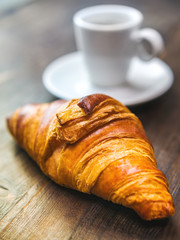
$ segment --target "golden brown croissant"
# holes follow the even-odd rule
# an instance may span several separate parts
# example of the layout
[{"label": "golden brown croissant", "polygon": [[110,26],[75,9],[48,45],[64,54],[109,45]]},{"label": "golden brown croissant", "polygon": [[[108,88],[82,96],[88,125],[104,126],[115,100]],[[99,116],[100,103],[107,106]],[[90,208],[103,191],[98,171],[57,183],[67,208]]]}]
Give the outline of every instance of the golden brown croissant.
[{"label": "golden brown croissant", "polygon": [[25,149],[28,153],[37,163],[45,174],[57,183],[61,185],[87,193],[92,193],[102,198],[128,207],[133,209],[143,218],[148,220],[164,218],[174,214],[174,207],[172,197],[169,192],[167,180],[162,172],[157,169],[156,162],[151,144],[147,138],[140,120],[122,104],[116,100],[105,95],[95,94],[83,98],[70,101],[59,100],[48,104],[30,104],[18,109],[7,121],[9,130],[21,147]]}]

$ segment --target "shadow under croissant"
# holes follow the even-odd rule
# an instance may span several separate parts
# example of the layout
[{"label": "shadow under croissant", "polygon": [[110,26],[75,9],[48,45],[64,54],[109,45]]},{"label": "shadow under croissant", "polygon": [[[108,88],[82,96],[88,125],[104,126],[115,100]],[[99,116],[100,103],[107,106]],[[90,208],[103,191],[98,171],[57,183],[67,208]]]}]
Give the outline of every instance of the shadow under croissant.
[{"label": "shadow under croissant", "polygon": [[91,235],[93,236],[98,235],[100,239],[117,239],[121,239],[122,234],[129,237],[130,240],[132,236],[134,239],[156,239],[167,226],[169,222],[170,218],[158,220],[146,221],[142,219],[131,209],[125,207],[102,199],[94,195],[90,195],[73,190],[62,187],[56,184],[50,180],[51,181],[50,188],[59,193],[56,195],[60,200],[62,195],[66,195],[68,203],[65,204],[71,205],[78,201],[80,205],[83,209],[83,213],[79,219],[77,219],[77,223],[76,227],[73,232],[73,236],[76,235],[81,239],[85,239],[83,233],[87,232],[87,236]]}]

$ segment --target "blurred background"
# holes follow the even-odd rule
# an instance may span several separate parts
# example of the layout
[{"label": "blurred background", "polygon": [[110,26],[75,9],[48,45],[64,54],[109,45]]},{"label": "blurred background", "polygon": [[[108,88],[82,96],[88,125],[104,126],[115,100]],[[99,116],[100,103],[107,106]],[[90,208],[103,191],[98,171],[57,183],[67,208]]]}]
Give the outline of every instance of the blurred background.
[{"label": "blurred background", "polygon": [[[44,69],[51,61],[61,56],[76,50],[73,30],[72,17],[75,12],[82,8],[98,4],[122,4],[131,6],[139,9],[144,15],[144,19],[143,26],[152,27],[158,30],[163,36],[166,44],[169,48],[176,43],[179,48],[179,40],[172,37],[173,32],[179,29],[180,11],[180,1],[176,0],[128,0],[112,0],[110,1],[104,0],[21,0],[0,0],[0,7],[0,82],[4,82],[16,81],[15,85],[20,95],[25,91],[30,94],[23,98],[22,103],[32,101],[32,99],[40,101],[46,101],[51,98],[44,88],[41,81],[41,76]],[[167,60],[164,52],[162,56],[172,67],[177,72],[176,66],[179,61],[171,59],[171,54]],[[10,94],[8,84],[1,94]],[[27,80],[32,84],[21,84]],[[17,93],[11,94],[12,99]],[[37,85],[36,89],[33,84]],[[176,56],[178,50],[176,49]]]}]

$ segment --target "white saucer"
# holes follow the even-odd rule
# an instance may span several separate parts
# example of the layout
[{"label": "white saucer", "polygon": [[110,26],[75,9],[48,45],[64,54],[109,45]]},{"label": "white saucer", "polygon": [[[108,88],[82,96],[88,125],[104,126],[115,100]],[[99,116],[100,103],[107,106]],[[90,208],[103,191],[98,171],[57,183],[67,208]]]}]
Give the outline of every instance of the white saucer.
[{"label": "white saucer", "polygon": [[52,94],[57,97],[69,100],[69,99],[78,98],[91,94],[96,93],[103,93],[117,99],[127,106],[131,106],[136,105],[147,102],[156,98],[160,96],[166,92],[172,85],[173,81],[173,75],[172,71],[166,63],[161,60],[157,58],[154,59],[149,62],[144,62],[136,58],[134,59],[128,74],[128,80],[122,85],[114,87],[101,87],[95,86],[90,83],[88,79],[88,74],[86,68],[84,64],[82,55],[78,52],[74,52],[66,55],[52,62],[45,70],[43,74],[43,83],[47,90]]}]

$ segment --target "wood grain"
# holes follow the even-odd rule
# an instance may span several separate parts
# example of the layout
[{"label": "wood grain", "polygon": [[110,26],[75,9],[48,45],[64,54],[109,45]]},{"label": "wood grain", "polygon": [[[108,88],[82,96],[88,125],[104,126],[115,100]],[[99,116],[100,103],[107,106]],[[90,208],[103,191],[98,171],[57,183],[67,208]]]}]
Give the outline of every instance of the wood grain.
[{"label": "wood grain", "polygon": [[130,109],[139,116],[154,147],[159,167],[167,176],[176,207],[174,216],[160,221],[146,222],[142,220],[131,210],[89,195],[60,187],[44,176],[36,165],[21,148],[16,145],[8,133],[5,124],[5,118],[19,106],[31,102],[49,102],[55,99],[44,88],[41,81],[41,76],[44,69],[53,59],[76,50],[73,33],[72,16],[78,9],[95,4],[110,3],[106,0],[91,1],[77,0],[38,0],[34,1],[25,1],[18,5],[11,6],[10,10],[0,10],[0,112],[1,116],[0,121],[0,239],[8,240],[15,239],[59,239],[84,240],[99,239],[103,240],[114,239],[126,240],[131,239],[166,239],[175,240],[180,239],[180,137],[180,70],[179,66],[180,58],[180,17],[179,13],[180,3],[176,0],[153,0],[149,1],[141,0],[129,1],[122,0],[110,1],[114,3],[124,4],[139,8],[145,14],[144,26],[153,27],[160,31],[165,39],[166,47],[161,57],[168,63],[173,70],[175,78],[172,88],[160,98],[145,105]]}]

